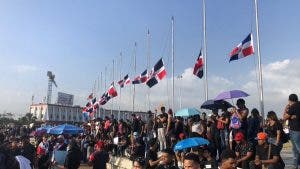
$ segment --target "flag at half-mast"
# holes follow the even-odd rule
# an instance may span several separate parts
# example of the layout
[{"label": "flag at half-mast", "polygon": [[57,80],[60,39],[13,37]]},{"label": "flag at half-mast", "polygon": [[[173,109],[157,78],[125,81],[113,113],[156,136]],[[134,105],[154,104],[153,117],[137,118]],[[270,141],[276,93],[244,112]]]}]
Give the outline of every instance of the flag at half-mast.
[{"label": "flag at half-mast", "polygon": [[230,60],[229,62],[233,60],[237,60],[243,58],[252,54],[254,54],[253,37],[251,32],[244,40],[233,49],[230,53]]},{"label": "flag at half-mast", "polygon": [[129,84],[130,84],[130,79],[128,75],[128,73],[123,79],[118,82],[118,83],[122,89],[124,86],[124,85]]},{"label": "flag at half-mast", "polygon": [[193,73],[194,75],[200,78],[204,77],[203,76],[203,59],[201,49],[198,57],[194,66]]},{"label": "flag at half-mast", "polygon": [[139,84],[147,82],[148,78],[148,73],[147,69],[144,71],[132,81],[132,84]]},{"label": "flag at half-mast", "polygon": [[155,65],[151,71],[149,75],[149,78],[147,82],[146,83],[149,88],[153,87],[155,85],[161,80],[165,77],[166,77],[166,73],[167,73],[165,68],[164,65],[162,57]]},{"label": "flag at half-mast", "polygon": [[113,97],[112,98],[117,96],[118,95],[116,90],[114,86],[114,83],[112,83],[107,92],[109,96]]}]

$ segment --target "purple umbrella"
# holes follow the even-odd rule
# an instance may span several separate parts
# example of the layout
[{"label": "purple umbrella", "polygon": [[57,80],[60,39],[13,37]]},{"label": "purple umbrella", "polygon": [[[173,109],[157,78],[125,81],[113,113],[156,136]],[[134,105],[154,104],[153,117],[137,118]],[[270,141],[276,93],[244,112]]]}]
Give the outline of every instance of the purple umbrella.
[{"label": "purple umbrella", "polygon": [[228,91],[220,93],[214,100],[221,100],[228,99],[237,98],[246,97],[250,95],[244,92],[245,91],[237,90],[230,90],[232,91]]}]

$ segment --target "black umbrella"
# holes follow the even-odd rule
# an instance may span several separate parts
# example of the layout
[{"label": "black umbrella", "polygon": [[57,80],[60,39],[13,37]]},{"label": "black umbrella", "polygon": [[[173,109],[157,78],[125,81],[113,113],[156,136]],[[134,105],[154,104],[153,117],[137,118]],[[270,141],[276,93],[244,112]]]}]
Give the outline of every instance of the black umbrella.
[{"label": "black umbrella", "polygon": [[230,103],[224,100],[208,100],[204,102],[201,106],[202,109],[207,109],[212,110],[225,108],[227,109],[231,107],[233,107]]}]

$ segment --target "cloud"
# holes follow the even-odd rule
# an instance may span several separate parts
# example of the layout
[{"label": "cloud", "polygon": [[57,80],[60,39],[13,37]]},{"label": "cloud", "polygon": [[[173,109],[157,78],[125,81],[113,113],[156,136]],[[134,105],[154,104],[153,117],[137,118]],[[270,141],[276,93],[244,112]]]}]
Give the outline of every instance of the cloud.
[{"label": "cloud", "polygon": [[[298,70],[300,65],[300,59],[287,59],[263,65],[263,75],[264,95],[265,113],[271,110],[277,112],[279,117],[281,117],[282,110],[287,102],[288,94],[295,93],[300,96],[300,90],[299,86],[300,82],[300,74]],[[257,70],[252,70],[240,79],[238,79],[239,82],[243,82],[243,85],[234,80],[236,79],[230,80],[217,74],[209,75],[208,79],[209,99],[214,98],[219,92],[235,89],[241,89],[250,94],[250,96],[245,99],[250,110],[253,108],[259,108],[259,99],[257,75]],[[174,110],[179,109],[181,99],[182,107],[193,107],[200,108],[200,105],[205,101],[204,86],[204,80],[196,77],[192,74],[192,68],[188,68],[183,71],[182,78],[175,78],[174,103],[175,103]],[[135,110],[147,111],[149,109],[147,93],[150,92],[150,109],[153,110],[161,105],[165,105],[168,109],[172,102],[171,96],[172,94],[172,87],[171,78],[166,78],[161,81],[155,86],[150,89],[145,85],[136,85],[135,90]],[[30,103],[30,100],[32,93],[37,93],[37,91],[30,91],[30,93],[25,93],[29,91],[21,91],[17,89],[12,90],[2,90],[2,96],[0,100],[3,105],[1,111],[5,110],[15,112],[26,112]],[[133,108],[133,86],[129,85],[122,89],[121,94],[117,85],[119,96],[114,98],[106,105],[104,107],[109,109],[113,107],[115,109],[121,108],[123,110],[127,110],[131,111]],[[90,91],[79,89],[72,91],[68,91],[76,96],[74,104],[83,106],[87,102],[86,98]],[[26,66],[18,66],[21,73],[38,70],[33,66]],[[35,101],[42,100],[42,95],[36,97]],[[39,91],[39,93],[45,93],[45,91]],[[236,99],[227,101],[235,101]]]},{"label": "cloud", "polygon": [[11,67],[13,68],[12,69],[18,73],[22,73],[20,74],[31,72],[37,71],[39,69],[35,66],[31,65],[15,65]]},{"label": "cloud", "polygon": [[[265,112],[273,110],[281,117],[282,112],[284,107],[287,102],[288,95],[292,93],[300,94],[300,90],[299,86],[300,82],[300,74],[297,70],[300,65],[300,59],[296,59],[292,60],[286,59],[287,60],[273,62],[263,66],[263,80],[264,98]],[[258,88],[257,71],[253,70],[251,74],[248,78],[249,79],[242,88],[248,91],[253,91],[252,94],[251,99],[249,99],[250,104],[254,105],[258,105]],[[258,107],[260,106],[255,106]]]}]

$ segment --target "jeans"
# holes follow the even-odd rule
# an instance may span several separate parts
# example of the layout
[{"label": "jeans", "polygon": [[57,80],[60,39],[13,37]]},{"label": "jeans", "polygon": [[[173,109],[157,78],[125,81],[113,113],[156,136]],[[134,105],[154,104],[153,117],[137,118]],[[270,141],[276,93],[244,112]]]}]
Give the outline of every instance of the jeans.
[{"label": "jeans", "polygon": [[224,130],[220,130],[221,144],[222,148],[221,146],[222,150],[223,150],[227,148],[229,143],[228,141],[230,140],[228,140],[229,136],[228,133],[229,135],[228,129],[225,128]]},{"label": "jeans", "polygon": [[160,145],[160,150],[164,150],[166,147],[166,129],[164,128],[158,128],[157,132],[158,130],[158,138]]},{"label": "jeans", "polygon": [[294,156],[294,167],[296,167],[297,169],[298,165],[299,161],[300,161],[299,157],[300,149],[300,131],[296,131],[290,130],[290,139],[292,143],[292,149]]}]

